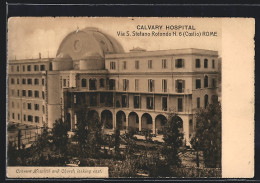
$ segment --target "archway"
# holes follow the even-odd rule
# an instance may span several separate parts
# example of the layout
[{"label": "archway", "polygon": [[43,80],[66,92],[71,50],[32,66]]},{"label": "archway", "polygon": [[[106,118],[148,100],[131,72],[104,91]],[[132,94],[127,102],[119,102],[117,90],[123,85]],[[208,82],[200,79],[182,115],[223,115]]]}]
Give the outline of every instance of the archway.
[{"label": "archway", "polygon": [[177,115],[175,120],[177,124],[179,131],[183,132],[183,122],[182,118],[181,118],[178,116]]},{"label": "archway", "polygon": [[90,110],[89,112],[88,110],[87,117],[89,120],[95,119],[100,117],[99,116],[99,115],[97,111],[95,110]]},{"label": "archway", "polygon": [[112,129],[113,127],[113,116],[112,112],[108,110],[104,110],[103,112],[102,110],[101,116],[101,120],[102,124],[104,124],[105,129]]},{"label": "archway", "polygon": [[147,129],[150,131],[152,131],[153,127],[152,126],[152,121],[153,123],[151,115],[147,113],[144,113],[141,118],[141,120],[142,128]]},{"label": "archway", "polygon": [[129,124],[128,128],[131,129],[133,129],[137,131],[138,131],[139,127],[139,117],[137,113],[135,112],[130,112],[128,116],[128,126]]},{"label": "archway", "polygon": [[212,104],[216,104],[218,101],[218,97],[216,95],[212,95],[211,100]]},{"label": "archway", "polygon": [[205,110],[207,108],[208,104],[208,96],[207,93],[204,97],[204,104]]},{"label": "archway", "polygon": [[157,133],[160,134],[162,134],[162,131],[164,126],[167,122],[167,119],[164,115],[160,114],[156,116],[155,120]]},{"label": "archway", "polygon": [[122,111],[118,111],[116,115],[116,127],[121,130],[124,129],[125,129],[126,125],[126,116],[124,112]]}]

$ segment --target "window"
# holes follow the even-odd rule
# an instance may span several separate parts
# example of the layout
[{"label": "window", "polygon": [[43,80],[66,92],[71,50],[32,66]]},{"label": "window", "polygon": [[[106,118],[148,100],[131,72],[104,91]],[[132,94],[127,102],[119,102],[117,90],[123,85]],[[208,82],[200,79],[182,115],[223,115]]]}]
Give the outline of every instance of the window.
[{"label": "window", "polygon": [[204,68],[208,68],[208,60],[206,59],[204,59]]},{"label": "window", "polygon": [[97,94],[95,93],[91,93],[89,94],[90,100],[90,106],[97,106]]},{"label": "window", "polygon": [[103,78],[102,78],[99,80],[100,88],[103,88],[104,86],[104,82],[105,82]]},{"label": "window", "polygon": [[81,81],[81,87],[86,87],[87,85],[87,81],[84,77]]},{"label": "window", "polygon": [[18,89],[17,92],[17,96],[20,96],[20,93]]},{"label": "window", "polygon": [[122,95],[122,107],[127,107],[128,101],[128,96],[126,95]]},{"label": "window", "polygon": [[45,113],[45,108],[43,104],[42,106],[42,111],[44,115]]},{"label": "window", "polygon": [[42,93],[42,99],[45,99],[45,94],[43,90]]},{"label": "window", "polygon": [[33,122],[33,117],[30,115],[28,115],[28,120],[29,122]]},{"label": "window", "polygon": [[109,79],[109,90],[115,90],[115,80],[113,79]]},{"label": "window", "polygon": [[45,65],[40,65],[40,70],[43,71],[45,70]]},{"label": "window", "polygon": [[196,59],[196,63],[195,67],[198,68],[202,67],[201,66],[200,63],[200,59]]},{"label": "window", "polygon": [[39,117],[37,116],[35,116],[35,122],[38,123],[39,121]]},{"label": "window", "polygon": [[35,110],[39,110],[39,104],[35,104],[34,107]]},{"label": "window", "polygon": [[100,93],[100,103],[105,103],[105,93]]},{"label": "window", "polygon": [[126,70],[127,69],[127,65],[126,61],[123,61],[123,70]]},{"label": "window", "polygon": [[178,68],[183,68],[184,66],[184,59],[176,59],[175,63],[175,67]]},{"label": "window", "polygon": [[39,91],[34,91],[34,96],[35,98],[39,98]]},{"label": "window", "polygon": [[26,116],[25,114],[23,120],[26,121]]},{"label": "window", "polygon": [[26,79],[23,78],[22,80],[22,84],[26,84]]},{"label": "window", "polygon": [[12,119],[15,119],[15,115],[16,114],[12,113]]},{"label": "window", "polygon": [[12,108],[14,108],[14,102],[12,102]]},{"label": "window", "polygon": [[11,84],[15,84],[15,82],[14,78],[11,78]]},{"label": "window", "polygon": [[24,96],[25,98],[26,94],[26,90],[22,90],[22,96]]},{"label": "window", "polygon": [[20,114],[18,114],[18,120],[20,120]]},{"label": "window", "polygon": [[23,72],[25,72],[25,66],[23,64]]},{"label": "window", "polygon": [[204,97],[204,104],[205,110],[208,104],[208,97],[207,93]]},{"label": "window", "polygon": [[208,87],[208,77],[207,74],[204,78],[204,88]]},{"label": "window", "polygon": [[166,59],[162,59],[162,69],[166,69],[167,67],[167,60]]},{"label": "window", "polygon": [[148,68],[151,69],[152,69],[152,60],[148,60]]},{"label": "window", "polygon": [[140,96],[134,96],[134,108],[140,108]]},{"label": "window", "polygon": [[202,88],[201,87],[201,80],[200,79],[196,79],[196,89]]},{"label": "window", "polygon": [[27,71],[31,71],[31,65],[28,65],[27,67]]},{"label": "window", "polygon": [[162,92],[167,92],[167,81],[168,80],[164,79],[162,81]]},{"label": "window", "polygon": [[135,61],[135,69],[139,69],[139,61]]},{"label": "window", "polygon": [[147,109],[153,109],[153,97],[147,97],[146,100],[147,98],[146,102],[147,100]]},{"label": "window", "polygon": [[19,72],[19,66],[17,66],[17,72]]},{"label": "window", "polygon": [[116,69],[116,65],[115,62],[110,62],[110,68],[111,70],[115,70]]},{"label": "window", "polygon": [[197,101],[197,108],[200,108],[200,98],[198,96]]},{"label": "window", "polygon": [[28,78],[30,79],[27,79],[27,84],[30,84],[31,86],[32,82],[32,79]]},{"label": "window", "polygon": [[176,80],[176,84],[175,85],[176,91],[177,93],[181,93],[184,92],[185,86],[185,80]]},{"label": "window", "polygon": [[19,84],[19,79],[17,79],[17,84]]},{"label": "window", "polygon": [[66,79],[63,79],[63,87],[66,87]]},{"label": "window", "polygon": [[215,68],[215,60],[212,60],[212,68]]},{"label": "window", "polygon": [[167,111],[167,97],[162,97],[162,109],[163,111]]},{"label": "window", "polygon": [[31,103],[27,103],[27,109],[30,110],[31,110]]},{"label": "window", "polygon": [[44,85],[44,79],[42,79],[42,85]]},{"label": "window", "polygon": [[214,77],[212,80],[212,88],[216,88],[216,79]]},{"label": "window", "polygon": [[135,91],[138,91],[139,89],[139,79],[135,79]]},{"label": "window", "polygon": [[35,78],[37,79],[34,79],[34,85],[39,85],[39,79]]},{"label": "window", "polygon": [[39,71],[39,65],[34,65],[34,71]]},{"label": "window", "polygon": [[97,89],[96,86],[96,80],[94,77],[93,79],[89,79],[89,89],[92,90],[96,90]]},{"label": "window", "polygon": [[123,91],[127,91],[129,88],[129,80],[125,79],[123,79]]},{"label": "window", "polygon": [[148,90],[149,92],[153,92],[154,90],[154,80],[150,79],[148,81]]},{"label": "window", "polygon": [[28,97],[32,97],[32,90],[28,90]]},{"label": "window", "polygon": [[178,112],[182,112],[183,110],[183,102],[182,98],[178,98]]}]

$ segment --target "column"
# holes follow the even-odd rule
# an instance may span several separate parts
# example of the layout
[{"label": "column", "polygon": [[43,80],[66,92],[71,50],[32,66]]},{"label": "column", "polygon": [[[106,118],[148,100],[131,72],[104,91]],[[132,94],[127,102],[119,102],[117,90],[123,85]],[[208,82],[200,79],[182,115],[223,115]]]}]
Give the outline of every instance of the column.
[{"label": "column", "polygon": [[126,116],[126,130],[128,130],[129,125],[128,116]]},{"label": "column", "polygon": [[142,131],[142,125],[141,116],[137,116],[139,117],[139,131]]},{"label": "column", "polygon": [[71,121],[71,131],[76,128],[77,120],[77,115],[78,114],[74,113],[74,124],[72,119]]},{"label": "column", "polygon": [[112,113],[113,117],[112,115],[113,126],[113,130],[117,129],[116,128],[116,115],[113,113],[115,112]]},{"label": "column", "polygon": [[152,118],[153,132],[153,134],[156,134],[156,127],[155,118]]}]

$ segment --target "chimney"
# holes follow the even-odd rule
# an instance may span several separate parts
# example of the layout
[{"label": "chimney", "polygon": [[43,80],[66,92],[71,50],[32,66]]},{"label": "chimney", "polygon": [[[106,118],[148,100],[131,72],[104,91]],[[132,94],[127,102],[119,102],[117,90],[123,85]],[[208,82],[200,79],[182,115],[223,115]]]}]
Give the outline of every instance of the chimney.
[{"label": "chimney", "polygon": [[39,53],[39,59],[41,59],[41,53]]}]

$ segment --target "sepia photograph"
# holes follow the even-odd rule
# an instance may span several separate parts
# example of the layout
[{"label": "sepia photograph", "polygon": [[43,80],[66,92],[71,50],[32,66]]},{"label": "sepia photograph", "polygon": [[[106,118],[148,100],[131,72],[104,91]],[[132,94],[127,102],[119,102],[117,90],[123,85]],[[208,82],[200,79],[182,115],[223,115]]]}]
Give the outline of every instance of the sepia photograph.
[{"label": "sepia photograph", "polygon": [[182,18],[130,17],[124,18],[106,17],[13,17],[8,19],[7,99],[7,126],[7,178],[151,178],[173,177],[178,178],[222,178],[222,18]]}]

